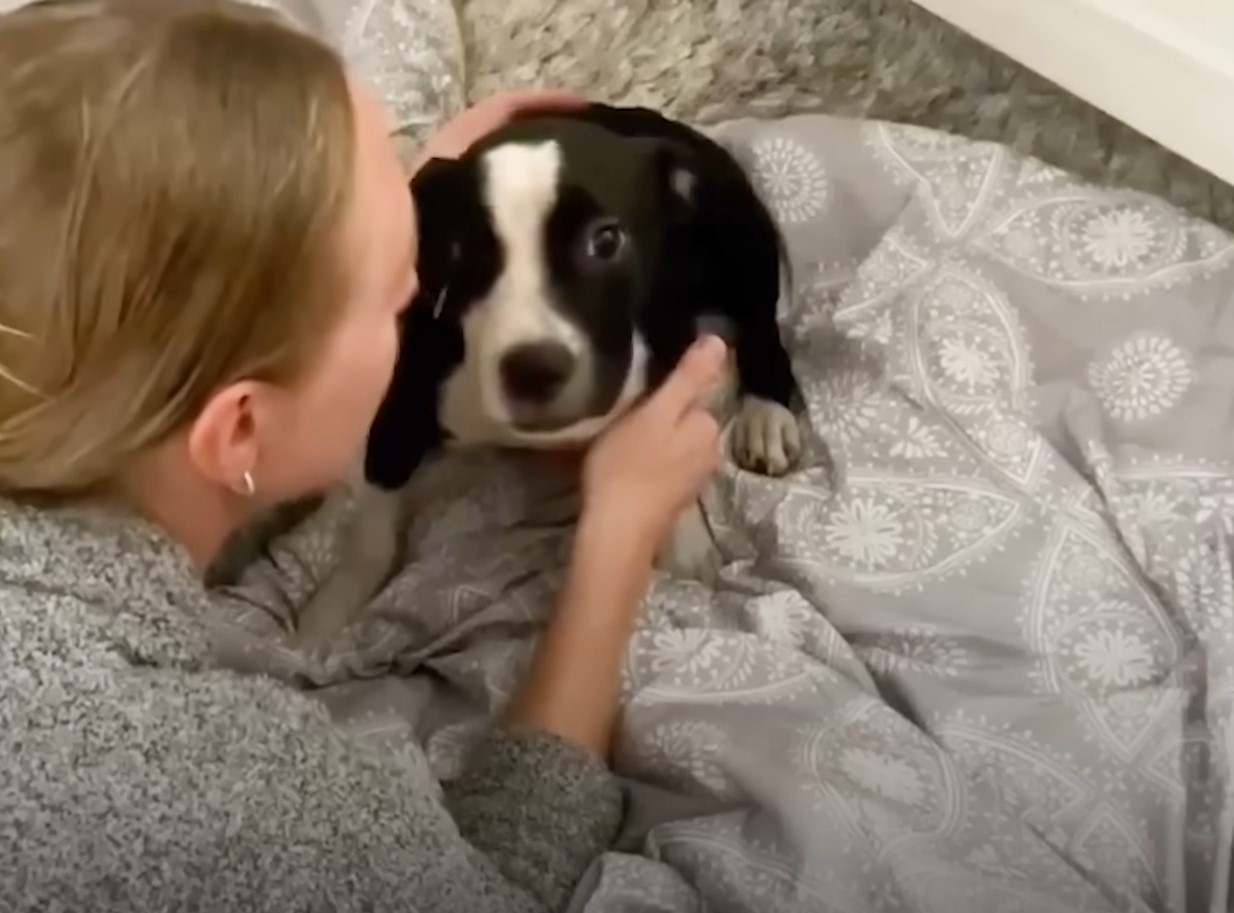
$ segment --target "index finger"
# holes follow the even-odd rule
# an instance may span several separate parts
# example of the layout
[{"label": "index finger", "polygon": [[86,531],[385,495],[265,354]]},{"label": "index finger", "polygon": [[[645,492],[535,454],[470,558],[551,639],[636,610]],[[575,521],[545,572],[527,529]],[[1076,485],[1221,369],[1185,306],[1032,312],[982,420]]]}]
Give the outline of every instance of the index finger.
[{"label": "index finger", "polygon": [[653,408],[665,410],[674,421],[678,419],[697,404],[700,400],[720,378],[727,361],[727,346],[718,336],[705,336],[698,340],[684,354],[676,367],[652,398]]}]

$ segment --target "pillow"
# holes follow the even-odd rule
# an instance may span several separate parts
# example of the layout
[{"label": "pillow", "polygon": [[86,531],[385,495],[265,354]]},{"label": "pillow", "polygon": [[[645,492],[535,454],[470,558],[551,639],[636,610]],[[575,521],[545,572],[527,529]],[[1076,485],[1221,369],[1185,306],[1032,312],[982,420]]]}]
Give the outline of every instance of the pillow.
[{"label": "pillow", "polygon": [[465,98],[463,52],[458,20],[451,0],[252,0],[262,5],[278,9],[337,48],[354,71],[374,85],[390,110],[403,150],[410,153],[445,119],[463,110]]}]

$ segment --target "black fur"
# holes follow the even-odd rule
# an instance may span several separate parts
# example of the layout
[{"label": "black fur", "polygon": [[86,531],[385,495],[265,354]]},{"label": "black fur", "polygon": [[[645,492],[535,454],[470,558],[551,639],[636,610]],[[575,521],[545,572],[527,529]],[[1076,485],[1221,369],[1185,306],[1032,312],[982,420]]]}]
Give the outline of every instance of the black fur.
[{"label": "black fur", "polygon": [[[366,480],[380,488],[397,489],[405,485],[424,458],[445,440],[437,414],[440,386],[465,356],[460,317],[491,285],[502,269],[502,251],[484,217],[474,158],[497,145],[524,136],[551,135],[553,120],[573,119],[646,144],[647,166],[657,170],[665,193],[670,193],[674,172],[692,175],[693,191],[673,207],[634,208],[624,216],[656,220],[642,229],[656,232],[658,257],[635,277],[638,304],[633,319],[650,349],[649,382],[653,387],[664,378],[697,334],[700,317],[720,317],[733,331],[740,392],[790,406],[797,389],[776,322],[776,305],[780,294],[783,242],[775,223],[742,168],[726,150],[698,132],[647,109],[595,105],[550,119],[527,116],[488,138],[460,162],[431,161],[411,182],[420,220],[420,293],[402,319],[402,346],[394,377],[369,434],[365,463]],[[589,336],[595,346],[629,349],[631,315],[605,300],[575,304],[587,308]],[[603,208],[597,200],[576,190],[565,190],[547,227],[548,234],[571,231],[571,220],[587,219]],[[569,281],[570,264],[557,263],[553,272]]]}]

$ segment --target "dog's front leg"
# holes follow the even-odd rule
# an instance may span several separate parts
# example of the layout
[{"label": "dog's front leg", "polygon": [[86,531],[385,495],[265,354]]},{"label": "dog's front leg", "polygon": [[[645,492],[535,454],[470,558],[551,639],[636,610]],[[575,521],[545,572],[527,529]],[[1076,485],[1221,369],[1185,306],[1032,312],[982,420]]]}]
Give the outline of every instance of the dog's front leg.
[{"label": "dog's front leg", "polygon": [[723,561],[700,503],[695,501],[682,512],[667,543],[661,548],[656,560],[657,567],[673,576],[713,583],[718,576]]},{"label": "dog's front leg", "polygon": [[340,546],[339,560],[298,615],[297,626],[293,639],[298,646],[311,649],[322,645],[359,617],[395,569],[399,557],[407,500],[403,490],[392,491],[362,484],[356,496],[353,517],[347,534]]}]

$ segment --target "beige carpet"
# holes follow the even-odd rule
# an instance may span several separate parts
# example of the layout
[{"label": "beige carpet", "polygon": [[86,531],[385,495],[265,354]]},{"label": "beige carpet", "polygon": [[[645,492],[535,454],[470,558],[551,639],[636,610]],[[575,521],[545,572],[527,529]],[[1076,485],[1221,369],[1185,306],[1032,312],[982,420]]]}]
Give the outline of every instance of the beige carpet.
[{"label": "beige carpet", "polygon": [[463,22],[472,97],[503,86],[548,85],[575,88],[602,100],[650,104],[685,118],[708,121],[734,115],[809,110],[908,122],[1006,143],[1092,180],[1151,191],[1195,213],[1234,230],[1234,189],[903,0],[458,0]]}]

